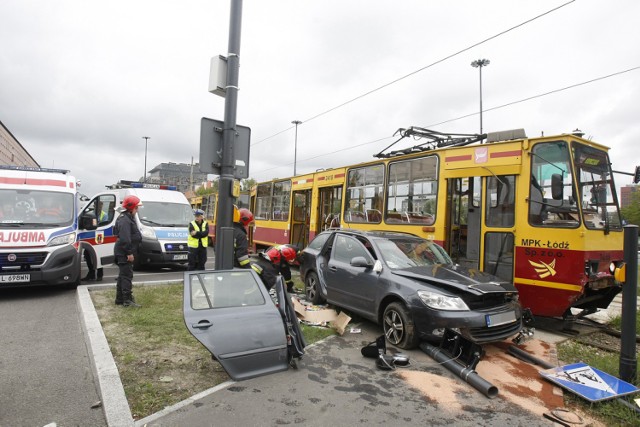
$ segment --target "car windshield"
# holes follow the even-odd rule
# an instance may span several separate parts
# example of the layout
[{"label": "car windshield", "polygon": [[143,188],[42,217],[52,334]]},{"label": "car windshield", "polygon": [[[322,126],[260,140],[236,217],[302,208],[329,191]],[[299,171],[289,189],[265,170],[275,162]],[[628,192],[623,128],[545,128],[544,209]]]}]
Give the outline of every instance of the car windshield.
[{"label": "car windshield", "polygon": [[394,269],[402,269],[420,266],[428,266],[438,264],[454,264],[442,247],[431,241],[422,239],[379,239],[377,243],[384,261],[389,268]]},{"label": "car windshield", "polygon": [[162,202],[154,202],[144,201],[138,212],[138,216],[142,224],[152,226],[165,226],[169,227],[182,226],[187,226],[193,219],[193,212],[189,204]]}]

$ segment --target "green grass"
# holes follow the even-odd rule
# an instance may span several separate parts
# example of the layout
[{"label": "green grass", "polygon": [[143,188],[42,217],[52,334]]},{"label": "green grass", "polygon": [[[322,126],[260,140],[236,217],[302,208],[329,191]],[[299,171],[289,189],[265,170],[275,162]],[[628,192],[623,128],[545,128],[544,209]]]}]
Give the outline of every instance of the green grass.
[{"label": "green grass", "polygon": [[[581,361],[593,367],[619,378],[620,355],[570,340],[558,344],[558,358],[568,363],[573,363]],[[612,400],[590,404],[586,401],[571,393],[565,392],[565,400],[579,405],[603,420],[606,425],[619,426],[640,426],[640,415],[616,400]],[[618,316],[609,325],[620,330],[621,320]],[[633,399],[638,397],[637,394],[621,398],[637,407]],[[640,314],[636,314],[636,334],[640,329]],[[639,372],[640,364],[638,364],[635,372]],[[634,384],[639,384],[637,376]]]}]

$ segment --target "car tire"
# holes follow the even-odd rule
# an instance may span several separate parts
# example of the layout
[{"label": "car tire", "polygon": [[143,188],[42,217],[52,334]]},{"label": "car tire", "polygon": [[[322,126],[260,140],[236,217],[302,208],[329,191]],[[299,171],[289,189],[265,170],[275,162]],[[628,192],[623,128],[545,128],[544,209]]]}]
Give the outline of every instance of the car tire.
[{"label": "car tire", "polygon": [[320,288],[319,279],[315,272],[309,272],[305,279],[305,293],[308,300],[313,304],[323,304],[325,301],[322,296]]},{"label": "car tire", "polygon": [[418,336],[416,332],[414,323],[405,305],[399,302],[393,302],[385,308],[382,321],[384,333],[388,343],[402,349],[411,349],[416,347],[418,343]]}]

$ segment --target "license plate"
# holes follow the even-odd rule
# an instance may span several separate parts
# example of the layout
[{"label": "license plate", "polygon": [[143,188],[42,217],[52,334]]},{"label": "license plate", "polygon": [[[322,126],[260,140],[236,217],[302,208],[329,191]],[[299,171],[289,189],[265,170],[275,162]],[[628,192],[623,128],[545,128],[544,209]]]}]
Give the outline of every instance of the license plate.
[{"label": "license plate", "polygon": [[173,256],[173,260],[187,260],[188,258],[188,254],[177,254]]},{"label": "license plate", "polygon": [[492,327],[501,325],[513,322],[516,320],[515,312],[512,311],[502,313],[493,315],[486,315],[486,322],[488,327]]},{"label": "license plate", "polygon": [[30,274],[14,274],[12,275],[0,275],[0,283],[4,283],[29,282],[30,280]]}]

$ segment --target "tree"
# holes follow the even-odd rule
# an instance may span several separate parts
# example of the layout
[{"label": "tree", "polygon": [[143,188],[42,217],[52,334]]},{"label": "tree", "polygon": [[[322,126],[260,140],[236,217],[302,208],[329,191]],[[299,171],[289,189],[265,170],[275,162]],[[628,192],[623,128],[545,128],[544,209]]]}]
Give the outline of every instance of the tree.
[{"label": "tree", "polygon": [[631,195],[631,203],[627,206],[621,209],[621,213],[624,220],[629,224],[640,225],[640,192],[637,188],[635,192],[634,190]]},{"label": "tree", "polygon": [[241,186],[241,191],[249,191],[257,182],[255,179],[251,178],[246,178],[248,179],[243,179],[240,184]]}]

